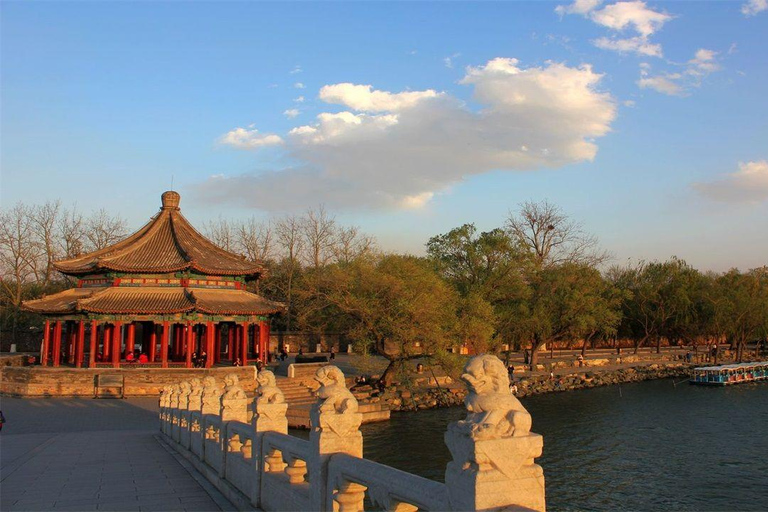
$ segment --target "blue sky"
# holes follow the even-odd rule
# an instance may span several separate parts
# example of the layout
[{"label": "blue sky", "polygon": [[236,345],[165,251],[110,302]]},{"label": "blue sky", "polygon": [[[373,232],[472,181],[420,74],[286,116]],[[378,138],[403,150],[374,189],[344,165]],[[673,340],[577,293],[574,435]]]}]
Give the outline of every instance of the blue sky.
[{"label": "blue sky", "polygon": [[173,178],[185,214],[197,225],[215,217],[267,217],[323,203],[340,218],[377,237],[384,249],[422,253],[427,238],[469,221],[486,230],[500,225],[521,201],[549,199],[584,224],[621,263],[629,258],[664,259],[674,254],[703,269],[749,268],[768,263],[768,13],[764,0],[725,2],[577,2],[423,3],[298,3],[2,2],[0,148],[2,206],[57,199],[85,210],[105,207],[126,217],[135,228],[153,214]]}]

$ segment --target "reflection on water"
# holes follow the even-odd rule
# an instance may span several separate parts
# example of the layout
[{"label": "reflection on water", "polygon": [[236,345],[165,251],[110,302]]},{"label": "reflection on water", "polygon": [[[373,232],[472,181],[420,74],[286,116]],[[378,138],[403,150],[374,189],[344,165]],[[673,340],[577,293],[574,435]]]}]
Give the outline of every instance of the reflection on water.
[{"label": "reflection on water", "polygon": [[[693,387],[685,383],[674,388],[670,379],[626,385],[603,388],[537,396],[521,400],[533,416],[534,431],[544,436],[544,455],[537,461],[545,468],[548,510],[767,510],[768,503],[768,383],[747,384],[726,388]],[[442,409],[411,413],[394,413],[390,422],[362,426],[365,457],[442,482],[450,455],[442,439],[447,424],[464,416],[462,409]]]}]

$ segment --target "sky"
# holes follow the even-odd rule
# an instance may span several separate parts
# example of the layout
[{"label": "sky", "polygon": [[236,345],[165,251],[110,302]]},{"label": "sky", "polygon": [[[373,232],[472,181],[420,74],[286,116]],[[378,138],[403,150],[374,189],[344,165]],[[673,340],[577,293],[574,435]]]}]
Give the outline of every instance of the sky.
[{"label": "sky", "polygon": [[663,2],[579,0],[572,2],[418,2],[272,3],[242,2],[0,2],[0,203],[3,207],[57,200],[86,212],[102,208],[125,217],[135,229],[157,211],[160,193],[173,187],[182,194],[182,211],[196,226],[220,217],[266,219],[323,205],[342,223],[355,225],[377,238],[382,249],[422,254],[428,238],[471,221],[482,231],[499,227],[522,202],[549,199],[596,236],[618,263],[679,257],[704,270],[746,269],[768,264],[768,0],[708,2]]}]

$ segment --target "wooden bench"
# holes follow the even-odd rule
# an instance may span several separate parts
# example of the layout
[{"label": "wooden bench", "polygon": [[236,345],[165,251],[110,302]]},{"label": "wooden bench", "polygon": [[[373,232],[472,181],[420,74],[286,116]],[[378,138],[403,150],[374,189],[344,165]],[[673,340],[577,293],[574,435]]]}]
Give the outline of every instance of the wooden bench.
[{"label": "wooden bench", "polygon": [[119,389],[119,398],[125,398],[125,387],[124,376],[121,374],[99,374],[95,376],[94,389],[94,398],[116,398],[116,393],[110,393],[106,395],[102,393],[103,388],[113,390]]}]

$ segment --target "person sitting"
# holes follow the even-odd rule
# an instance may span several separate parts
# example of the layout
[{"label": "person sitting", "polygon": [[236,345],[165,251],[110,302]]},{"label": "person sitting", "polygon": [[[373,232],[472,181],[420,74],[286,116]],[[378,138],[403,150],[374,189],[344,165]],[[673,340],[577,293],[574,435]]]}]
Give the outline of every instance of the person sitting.
[{"label": "person sitting", "polygon": [[240,358],[236,358],[234,362],[234,366],[238,367],[242,366],[242,362],[241,362]]},{"label": "person sitting", "polygon": [[142,364],[144,364],[149,362],[148,356],[146,354],[142,353],[141,353],[138,358],[138,362]]},{"label": "person sitting", "polygon": [[126,353],[125,357],[125,361],[129,363],[133,363],[135,360],[135,358],[133,352],[130,352],[130,351]]}]

